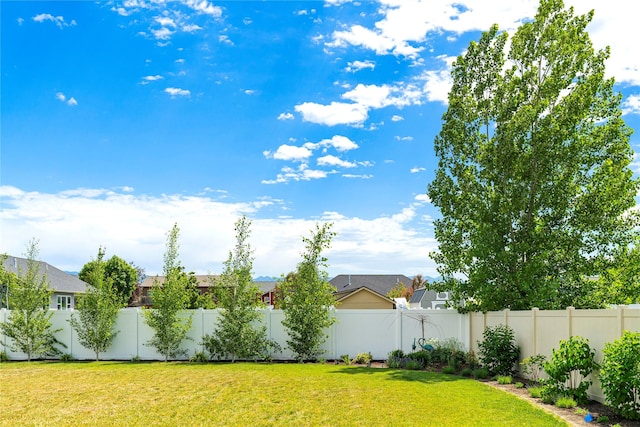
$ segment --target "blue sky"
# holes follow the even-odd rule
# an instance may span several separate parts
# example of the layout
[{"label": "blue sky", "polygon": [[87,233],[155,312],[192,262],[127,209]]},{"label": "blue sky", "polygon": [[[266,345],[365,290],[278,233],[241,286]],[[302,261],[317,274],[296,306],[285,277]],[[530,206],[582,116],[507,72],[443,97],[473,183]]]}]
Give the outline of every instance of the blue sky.
[{"label": "blue sky", "polygon": [[[337,235],[328,253],[330,274],[371,273],[438,275],[428,253],[436,248],[432,222],[439,215],[424,193],[437,165],[432,145],[446,107],[451,62],[493,22],[509,32],[536,13],[537,2],[496,0],[489,9],[483,1],[365,1],[290,2],[129,0],[122,2],[1,2],[1,252],[22,256],[31,237],[39,240],[40,259],[72,272],[94,257],[99,247],[144,267],[148,274],[160,274],[166,234],[175,222],[180,228],[180,260],[189,271],[217,274],[234,243],[233,223],[244,213],[251,219],[255,274],[277,276],[294,269],[303,248],[301,239],[320,221],[332,221]],[[637,130],[640,123],[640,50],[630,34],[637,24],[622,0],[612,0],[603,8],[595,1],[575,1],[578,14],[595,8],[595,19],[588,28],[596,48],[612,46],[607,72],[617,80],[628,125]],[[640,153],[640,135],[632,135],[631,144]],[[640,160],[637,155],[632,168],[640,174]]]}]

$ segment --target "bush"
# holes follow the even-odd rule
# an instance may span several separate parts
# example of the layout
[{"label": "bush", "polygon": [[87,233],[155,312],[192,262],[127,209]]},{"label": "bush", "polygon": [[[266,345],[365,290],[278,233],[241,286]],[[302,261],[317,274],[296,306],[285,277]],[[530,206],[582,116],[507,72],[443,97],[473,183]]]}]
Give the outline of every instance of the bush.
[{"label": "bush", "polygon": [[610,421],[609,417],[605,415],[601,416],[600,416],[595,420],[599,423],[606,423]]},{"label": "bush", "polygon": [[0,362],[6,362],[10,360],[8,354],[4,351],[0,351]]},{"label": "bush", "polygon": [[516,382],[515,385],[516,388],[520,389],[525,387],[524,383],[520,382]]},{"label": "bush", "polygon": [[603,359],[600,374],[601,387],[608,403],[616,413],[629,420],[640,420],[640,332],[625,331],[621,337],[613,342],[605,344],[603,351]]},{"label": "bush", "polygon": [[358,353],[352,362],[356,364],[370,364],[372,360],[372,354],[369,352],[365,353]]},{"label": "bush", "polygon": [[189,360],[191,361],[189,362],[201,363],[205,363],[209,360],[207,356],[204,352],[196,352]]},{"label": "bush", "polygon": [[412,359],[420,361],[423,367],[428,367],[431,362],[431,352],[427,350],[422,350],[411,353],[406,356]]},{"label": "bush", "polygon": [[341,355],[339,358],[345,365],[349,365],[351,364],[351,360],[348,354],[343,354],[345,355]]},{"label": "bush", "polygon": [[536,355],[527,357],[520,363],[522,370],[523,375],[535,383],[538,383],[539,381],[540,370],[542,369],[542,365],[546,358],[543,354],[538,354]]},{"label": "bush", "polygon": [[542,398],[542,394],[543,388],[541,387],[529,387],[528,390],[531,397],[536,398]]},{"label": "bush", "polygon": [[514,367],[519,358],[520,353],[520,349],[515,343],[514,332],[509,326],[503,325],[498,325],[494,327],[486,327],[483,333],[483,341],[478,343],[481,363],[488,369],[490,375],[511,375],[514,371]]},{"label": "bush", "polygon": [[514,379],[510,376],[498,376],[497,381],[500,384],[506,385],[507,384],[512,384],[513,380]]},{"label": "bush", "polygon": [[587,339],[578,336],[574,336],[567,340],[560,341],[560,346],[558,350],[553,349],[551,359],[543,364],[544,369],[550,377],[544,381],[543,397],[552,398],[561,395],[572,397],[579,403],[583,403],[588,400],[586,392],[592,381],[585,379],[598,367],[594,359],[595,351],[590,348]]},{"label": "bush", "polygon": [[455,374],[457,371],[456,367],[452,365],[448,365],[442,368],[442,373],[447,374]]},{"label": "bush", "polygon": [[70,354],[62,354],[59,359],[62,362],[70,362],[74,360],[72,355]]},{"label": "bush", "polygon": [[403,361],[404,368],[410,370],[420,370],[424,368],[424,367],[420,361],[408,358],[404,358]]},{"label": "bush", "polygon": [[468,367],[461,370],[460,375],[464,377],[471,377],[473,372],[474,371],[470,368]]},{"label": "bush", "polygon": [[483,367],[484,368],[478,368],[473,370],[472,373],[473,377],[476,379],[485,379],[489,377],[489,373],[487,369]]},{"label": "bush", "polygon": [[577,403],[572,397],[568,396],[559,396],[555,401],[555,406],[559,407],[560,408],[573,408],[577,406]]}]

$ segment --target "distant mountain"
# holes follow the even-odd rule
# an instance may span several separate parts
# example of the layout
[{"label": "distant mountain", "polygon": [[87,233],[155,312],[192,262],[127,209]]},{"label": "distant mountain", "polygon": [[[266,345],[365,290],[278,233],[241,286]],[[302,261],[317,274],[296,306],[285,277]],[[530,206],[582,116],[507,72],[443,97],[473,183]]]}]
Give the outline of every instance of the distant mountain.
[{"label": "distant mountain", "polygon": [[279,279],[279,277],[265,276],[260,276],[255,278],[252,280],[259,282],[277,282]]},{"label": "distant mountain", "polygon": [[79,272],[75,271],[65,271],[65,273],[75,276],[78,276],[79,274]]}]

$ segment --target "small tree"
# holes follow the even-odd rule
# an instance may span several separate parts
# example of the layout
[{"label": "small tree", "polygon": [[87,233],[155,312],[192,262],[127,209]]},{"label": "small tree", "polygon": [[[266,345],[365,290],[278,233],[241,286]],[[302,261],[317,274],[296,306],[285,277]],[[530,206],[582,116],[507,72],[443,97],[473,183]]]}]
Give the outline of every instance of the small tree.
[{"label": "small tree", "polygon": [[214,288],[214,292],[218,305],[220,315],[213,334],[203,336],[203,344],[212,357],[223,358],[230,358],[233,363],[237,359],[247,359],[266,358],[272,348],[277,348],[277,344],[266,337],[266,326],[253,326],[260,321],[261,314],[257,309],[263,306],[258,297],[259,291],[251,276],[253,265],[252,251],[247,241],[249,237],[251,221],[244,216],[235,223],[236,243],[234,250],[229,252],[229,256],[224,264],[225,268]]},{"label": "small tree", "polygon": [[298,265],[295,274],[289,275],[287,280],[281,280],[278,285],[279,290],[280,306],[284,312],[285,318],[283,324],[287,330],[289,337],[287,343],[299,361],[315,359],[322,354],[320,347],[326,339],[324,329],[330,326],[335,322],[335,318],[331,315],[330,307],[335,305],[334,289],[328,282],[328,275],[325,270],[327,259],[322,256],[322,251],[330,247],[331,240],[336,234],[331,231],[332,223],[325,223],[321,227],[316,224],[316,228],[310,238],[303,238],[306,249],[302,256],[302,260]]},{"label": "small tree", "polygon": [[519,358],[520,354],[520,349],[516,344],[513,329],[506,325],[499,324],[494,327],[487,326],[483,333],[483,341],[478,343],[481,364],[486,367],[490,375],[501,375],[506,376],[511,375],[514,371],[515,365]]},{"label": "small tree", "polygon": [[187,338],[187,334],[191,327],[192,319],[190,315],[185,315],[184,311],[188,303],[189,295],[186,289],[186,281],[181,269],[180,261],[178,259],[178,244],[179,228],[175,223],[168,235],[163,270],[165,278],[163,282],[156,280],[151,291],[151,296],[153,303],[153,308],[143,310],[146,323],[154,330],[154,336],[148,341],[148,345],[155,347],[158,352],[165,357],[166,362],[169,357],[174,358],[182,355],[186,355],[187,351],[181,348],[182,342]]},{"label": "small tree", "polygon": [[84,279],[88,284],[87,293],[79,298],[76,312],[72,316],[69,322],[78,335],[78,339],[81,345],[95,352],[96,360],[99,360],[99,355],[110,347],[117,333],[113,328],[120,309],[124,306],[121,295],[117,294],[115,289],[112,285],[110,276],[105,281],[104,249],[100,248],[96,260],[92,261],[93,267],[89,275]]},{"label": "small tree", "polygon": [[552,349],[551,359],[543,363],[543,367],[549,378],[544,380],[543,397],[549,400],[552,400],[560,395],[567,395],[574,398],[579,404],[588,401],[586,391],[593,381],[586,379],[598,366],[594,359],[595,351],[590,347],[587,339],[579,336],[573,336],[566,340],[560,340],[559,349]]},{"label": "small tree", "polygon": [[[53,313],[48,308],[52,294],[47,281],[46,273],[40,273],[40,264],[36,259],[39,253],[37,240],[31,240],[27,247],[27,271],[23,272],[19,270],[17,275],[8,284],[9,288],[8,293],[9,305],[11,309],[7,322],[0,323],[1,332],[12,340],[8,346],[11,350],[21,352],[27,355],[27,360],[31,361],[32,357],[40,357],[46,355],[55,355],[61,353],[53,346],[59,343],[53,335],[61,329],[53,330],[50,320]],[[8,276],[8,272],[4,271],[4,267],[0,266],[3,271],[3,276]]]}]

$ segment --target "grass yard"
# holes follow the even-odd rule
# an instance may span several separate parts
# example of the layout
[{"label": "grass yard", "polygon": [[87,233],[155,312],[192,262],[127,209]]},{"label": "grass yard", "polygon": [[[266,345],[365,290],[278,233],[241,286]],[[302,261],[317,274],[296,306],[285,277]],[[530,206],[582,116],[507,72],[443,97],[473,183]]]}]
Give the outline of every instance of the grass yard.
[{"label": "grass yard", "polygon": [[561,420],[516,397],[473,380],[427,372],[312,364],[225,364],[86,362],[67,363],[53,362],[12,362],[0,364],[0,421],[3,426],[52,425],[148,426],[153,425],[179,426],[260,426],[273,425],[296,426],[423,426],[427,425],[448,426],[550,426],[567,425]]}]

